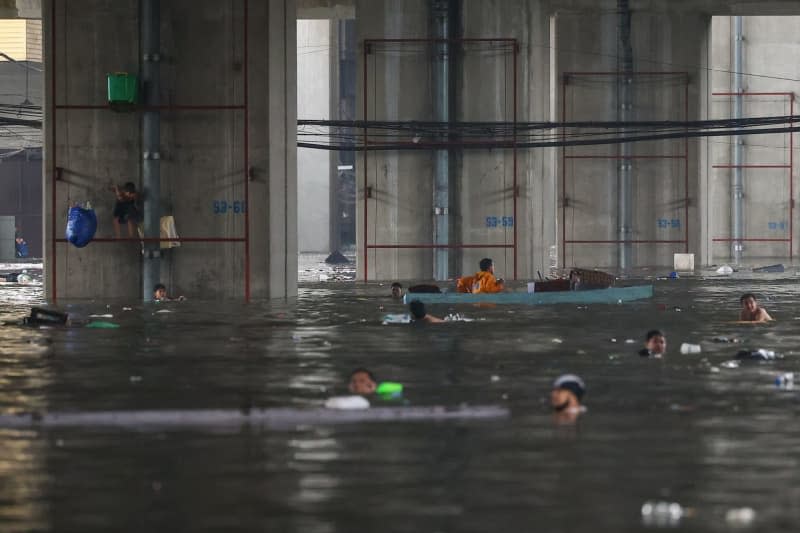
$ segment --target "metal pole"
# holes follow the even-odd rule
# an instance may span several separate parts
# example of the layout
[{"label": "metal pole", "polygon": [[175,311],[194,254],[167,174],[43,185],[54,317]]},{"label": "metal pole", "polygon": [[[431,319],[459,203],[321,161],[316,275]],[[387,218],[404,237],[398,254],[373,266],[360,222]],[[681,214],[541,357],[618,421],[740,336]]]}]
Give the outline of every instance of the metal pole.
[{"label": "metal pole", "polygon": [[[433,70],[434,116],[436,121],[445,122],[450,121],[450,44],[449,39],[450,29],[451,7],[448,0],[431,0],[431,8],[433,31],[433,38],[438,39],[434,44]],[[437,245],[449,245],[449,207],[450,185],[449,181],[450,165],[448,149],[438,149],[435,154],[433,203],[434,227],[433,242]],[[436,248],[434,254],[434,269],[433,276],[435,280],[446,280],[448,276],[449,250],[445,248]],[[438,140],[445,143],[448,139],[448,135],[443,133]]]},{"label": "metal pole", "polygon": [[[142,115],[142,143],[143,147],[142,186],[145,195],[143,208],[144,212],[143,223],[145,238],[156,239],[160,238],[160,114],[158,109],[151,106],[159,106],[160,76],[160,0],[141,0],[141,20],[140,24],[142,56],[142,83],[143,103],[149,107]],[[160,241],[145,241],[142,267],[143,301],[151,301],[153,297],[153,287],[160,282]]]},{"label": "metal pole", "polygon": [[[735,136],[734,140],[733,153],[733,174],[731,178],[731,258],[737,264],[741,263],[743,246],[741,240],[743,236],[743,222],[742,218],[743,202],[743,140],[742,136]],[[735,16],[734,21],[735,28],[734,43],[734,86],[733,90],[735,94],[733,115],[735,120],[741,119],[743,115],[743,53],[742,47],[743,41],[743,28],[741,16]]]},{"label": "metal pole", "polygon": [[[618,116],[619,121],[628,122],[632,120],[632,89],[633,55],[631,41],[631,13],[628,0],[618,0],[619,34],[618,49],[618,70],[621,74],[617,76]],[[621,271],[627,270],[630,266],[631,246],[630,242],[632,230],[631,225],[631,185],[632,161],[630,157],[632,152],[631,143],[621,143],[620,148],[620,156],[618,171],[618,240],[621,241],[618,248],[618,264]]]}]

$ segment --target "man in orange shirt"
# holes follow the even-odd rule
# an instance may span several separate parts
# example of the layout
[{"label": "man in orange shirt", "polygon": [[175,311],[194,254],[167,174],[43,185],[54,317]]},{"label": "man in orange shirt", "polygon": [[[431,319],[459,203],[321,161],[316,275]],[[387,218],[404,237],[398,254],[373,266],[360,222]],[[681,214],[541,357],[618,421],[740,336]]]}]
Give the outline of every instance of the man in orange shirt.
[{"label": "man in orange shirt", "polygon": [[479,262],[480,271],[472,276],[466,276],[462,277],[457,280],[457,292],[466,293],[494,293],[504,291],[504,281],[501,279],[496,279],[494,273],[494,264],[491,258],[484,258]]}]

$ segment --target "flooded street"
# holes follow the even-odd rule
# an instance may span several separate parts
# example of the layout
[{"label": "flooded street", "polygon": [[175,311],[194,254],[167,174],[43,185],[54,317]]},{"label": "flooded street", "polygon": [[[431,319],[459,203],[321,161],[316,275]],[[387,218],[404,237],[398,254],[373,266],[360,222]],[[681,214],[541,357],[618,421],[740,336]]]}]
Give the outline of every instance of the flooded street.
[{"label": "flooded street", "polygon": [[[510,416],[484,420],[303,423],[280,427],[259,424],[138,427],[42,427],[0,428],[0,530],[7,531],[261,531],[334,532],[643,531],[660,522],[642,519],[642,506],[646,501],[678,503],[684,515],[665,521],[681,531],[730,531],[736,524],[729,511],[746,507],[756,514],[746,531],[792,530],[800,518],[798,391],[776,388],[776,375],[800,371],[798,275],[793,267],[781,274],[736,273],[726,277],[707,272],[674,280],[643,280],[655,284],[655,298],[625,305],[482,306],[454,305],[429,306],[436,316],[456,313],[473,321],[422,326],[381,324],[384,314],[406,312],[406,307],[388,298],[388,284],[319,281],[319,276],[354,275],[307,261],[297,299],[252,303],[187,301],[158,304],[95,301],[60,305],[74,317],[101,316],[120,325],[118,329],[59,328],[33,329],[7,325],[1,329],[0,414],[156,410],[318,408],[331,396],[345,394],[349,371],[365,365],[380,379],[404,383],[404,399],[386,403],[372,397],[372,406],[414,407],[491,405],[509,408]],[[587,412],[574,424],[556,424],[547,403],[553,379],[566,371],[585,379]],[[15,321],[41,300],[41,286],[2,286],[2,320]],[[764,325],[734,325],[742,292],[755,292],[777,322]],[[638,357],[647,329],[662,328],[668,340],[667,354],[662,360]],[[733,362],[739,349],[772,349],[782,357],[770,362]],[[701,345],[702,353],[680,354],[681,342]],[[736,344],[713,341],[721,336],[742,340]]]}]

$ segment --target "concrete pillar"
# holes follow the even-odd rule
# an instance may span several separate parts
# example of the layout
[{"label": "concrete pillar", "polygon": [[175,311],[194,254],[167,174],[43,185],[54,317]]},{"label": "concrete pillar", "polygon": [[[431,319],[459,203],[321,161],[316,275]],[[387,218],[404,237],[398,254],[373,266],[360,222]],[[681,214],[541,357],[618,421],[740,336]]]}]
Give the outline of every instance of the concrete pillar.
[{"label": "concrete pillar", "polygon": [[[357,276],[363,280],[366,268],[370,279],[429,279],[432,272],[432,254],[430,249],[371,249],[364,257],[364,244],[431,244],[433,211],[432,201],[433,151],[373,151],[368,154],[365,167],[363,154],[357,155],[357,239],[358,245]],[[356,5],[359,74],[357,84],[357,117],[382,121],[424,121],[433,116],[430,74],[429,46],[425,44],[408,44],[390,43],[376,45],[364,56],[363,39],[388,38],[428,38],[428,0],[411,0],[402,2],[402,10],[397,2],[386,0],[359,0]],[[364,64],[366,56],[368,79],[364,81]],[[366,199],[367,227],[364,231],[365,195]],[[368,107],[364,117],[364,100],[366,96]]]},{"label": "concrete pillar", "polygon": [[[554,149],[517,149],[517,212],[514,221],[514,153],[512,149],[464,150],[457,180],[460,193],[459,211],[461,240],[465,243],[513,244],[517,232],[517,274],[519,278],[532,278],[538,270],[545,272],[550,246],[556,243],[555,175],[552,169]],[[483,2],[463,2],[463,38],[516,38],[519,47],[516,70],[516,115],[519,122],[545,121],[550,119],[549,56],[550,32],[548,10],[544,2],[491,0]],[[468,45],[462,59],[463,67],[457,93],[460,121],[513,121],[514,91],[514,51],[506,46],[491,54],[481,50],[483,45]],[[499,249],[464,249],[459,272],[474,273],[482,256],[494,258],[497,275],[510,279],[514,272],[514,254],[511,248]]]},{"label": "concrete pillar", "polygon": [[[701,13],[683,12],[655,12],[638,10],[633,12],[631,34],[635,75],[631,89],[634,106],[631,113],[632,120],[697,120],[700,115],[700,91],[705,72],[697,60],[706,54],[709,17]],[[685,240],[688,232],[689,252],[698,252],[700,231],[697,204],[699,190],[698,140],[633,143],[631,181],[631,239],[636,241]],[[558,13],[556,27],[561,50],[556,59],[560,80],[564,83],[564,73],[578,72],[568,76],[562,93],[566,99],[562,104],[568,121],[583,120],[614,120],[616,76],[598,73],[616,71],[615,37],[617,32],[614,13],[588,10]],[[605,222],[615,220],[616,175],[618,148],[613,146],[587,146],[567,149],[564,166],[559,165],[559,172],[566,171],[566,205],[563,231],[567,240],[613,241],[618,237],[613,225]],[[562,265],[587,265],[612,268],[617,266],[614,244],[567,244]],[[632,249],[631,266],[671,265],[673,252],[684,252],[684,244],[635,244]],[[636,159],[640,156],[681,156],[689,152],[688,179],[689,206],[687,215],[685,198],[686,162],[679,158]],[[596,159],[582,159],[593,155]]]},{"label": "concrete pillar", "polygon": [[[162,60],[160,101],[163,106],[161,128],[161,213],[174,215],[180,238],[242,239],[249,222],[249,242],[183,242],[180,247],[167,250],[162,261],[162,280],[172,291],[194,298],[245,298],[248,285],[251,299],[296,295],[296,76],[295,3],[291,0],[218,2],[177,0],[162,4],[161,23]],[[106,72],[139,72],[138,0],[86,0],[69,4],[47,0],[43,6],[46,65],[45,94],[45,171],[44,175],[46,292],[48,299],[115,298],[140,299],[141,246],[138,241],[101,242],[111,236],[112,193],[106,190],[109,183],[141,182],[141,158],[139,108],[115,112],[105,108]],[[63,238],[66,210],[69,202],[91,200],[99,218],[98,241],[80,250],[52,238]],[[53,104],[97,106],[93,109],[54,109]]]}]

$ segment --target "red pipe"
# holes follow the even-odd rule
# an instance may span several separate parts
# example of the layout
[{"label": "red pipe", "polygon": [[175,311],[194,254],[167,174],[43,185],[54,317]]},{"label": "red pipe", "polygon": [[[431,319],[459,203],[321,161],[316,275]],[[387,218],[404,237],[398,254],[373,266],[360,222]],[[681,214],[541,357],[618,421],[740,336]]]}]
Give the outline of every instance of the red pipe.
[{"label": "red pipe", "polygon": [[566,159],[608,159],[612,160],[623,159],[642,159],[646,160],[651,159],[685,159],[687,155],[644,155],[625,157],[610,155],[578,155],[574,156],[566,156]]},{"label": "red pipe", "polygon": [[794,94],[790,92],[712,92],[712,96],[780,96],[778,95],[787,96],[791,96]]},{"label": "red pipe", "polygon": [[713,238],[712,241],[717,242],[754,242],[789,242],[791,239],[783,238],[743,238],[739,239],[725,238]]},{"label": "red pipe", "polygon": [[514,219],[513,230],[513,279],[517,281],[518,239],[517,228],[519,222],[517,216],[518,188],[517,165],[517,137],[516,133],[517,119],[517,76],[518,44],[514,39],[513,58],[513,153],[513,215]]},{"label": "red pipe", "polygon": [[568,243],[573,244],[619,244],[623,243],[636,244],[681,244],[687,242],[684,240],[569,240]]},{"label": "red pipe", "polygon": [[365,39],[364,42],[365,46],[372,43],[452,43],[491,42],[514,43],[518,40],[514,38],[470,38],[456,39],[434,38],[375,38],[373,39]]},{"label": "red pipe", "polygon": [[[217,238],[213,237],[191,237],[169,238],[150,238],[146,237],[142,238],[132,237],[126,238],[96,238],[92,239],[91,243],[98,243],[141,242],[243,242],[247,242],[247,238],[241,237]],[[66,239],[60,238],[54,242],[65,243],[70,242]]]},{"label": "red pipe", "polygon": [[[789,193],[789,258],[792,259],[793,255],[793,209],[794,205],[793,188],[793,132],[790,130],[789,137]],[[790,117],[793,117],[794,113],[794,93],[790,93]],[[789,124],[791,128],[793,122],[791,118]]]},{"label": "red pipe", "polygon": [[[243,0],[243,86],[244,130],[243,134],[244,184],[244,192],[246,209],[244,215],[245,232],[244,247],[244,255],[245,265],[244,280],[245,302],[250,303],[250,231],[249,216],[250,208],[249,199],[249,180],[250,176],[249,165],[249,134],[248,85],[249,81],[248,74],[248,0]],[[283,179],[287,179],[285,175]]]},{"label": "red pipe", "polygon": [[363,156],[364,166],[363,170],[364,176],[364,186],[363,190],[364,200],[363,226],[364,236],[364,282],[368,282],[368,222],[367,218],[368,210],[368,182],[367,178],[368,170],[368,147],[369,143],[368,134],[368,129],[366,125],[368,118],[368,61],[369,41],[364,39],[363,48],[363,119],[365,123],[364,130],[364,143]]},{"label": "red pipe", "polygon": [[[561,258],[562,262],[562,266],[566,266],[566,182],[566,157],[567,146],[562,146],[562,193],[561,197],[562,201],[562,253]],[[562,73],[562,101],[561,120],[562,124],[566,124],[566,89],[568,77]],[[566,143],[566,127],[562,125],[562,140]]]},{"label": "red pipe", "polygon": [[[183,105],[168,104],[164,105],[135,105],[130,107],[131,110],[140,111],[146,111],[163,110],[167,111],[172,110],[227,110],[246,109],[246,104],[218,105]],[[74,110],[114,110],[115,106],[108,104],[63,104],[55,106],[55,109]]]},{"label": "red pipe", "polygon": [[[685,239],[684,253],[689,253],[689,227],[690,223],[689,216],[689,142],[688,136],[684,138],[684,214],[685,218],[684,229],[684,241]],[[684,101],[684,120],[688,123],[689,109],[689,75],[685,72]],[[685,130],[688,135],[688,125]]]},{"label": "red pipe", "polygon": [[57,303],[57,275],[56,244],[56,194],[57,178],[56,139],[56,66],[56,7],[55,9],[56,0],[51,0],[51,95],[50,101],[51,109],[51,154],[52,168],[51,221],[51,245],[50,270],[52,278],[52,299],[53,303]]},{"label": "red pipe", "polygon": [[712,165],[712,168],[721,168],[725,169],[738,168],[779,168],[777,169],[786,168],[791,168],[791,165],[765,164],[744,164],[740,165],[726,164],[720,164],[718,165]]},{"label": "red pipe", "polygon": [[371,245],[367,245],[367,248],[374,249],[433,249],[444,248],[453,249],[470,248],[474,249],[491,248],[513,248],[514,244],[453,244],[449,245],[425,244],[373,244]]},{"label": "red pipe", "polygon": [[688,73],[685,71],[666,71],[656,72],[646,71],[625,73],[625,72],[612,71],[604,72],[579,71],[577,72],[564,72],[563,76],[585,76],[608,75],[618,76],[621,75],[626,74],[634,76],[651,75],[655,76],[656,75],[660,76],[667,75],[684,75],[688,77]]}]

